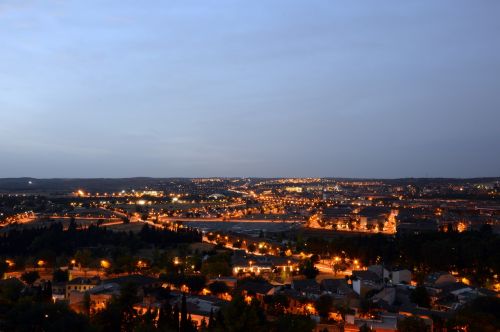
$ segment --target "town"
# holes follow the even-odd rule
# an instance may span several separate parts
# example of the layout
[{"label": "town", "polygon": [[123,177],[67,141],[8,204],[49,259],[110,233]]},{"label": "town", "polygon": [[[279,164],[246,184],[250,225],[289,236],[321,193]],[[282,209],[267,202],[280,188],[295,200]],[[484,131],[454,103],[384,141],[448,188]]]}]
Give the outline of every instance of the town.
[{"label": "town", "polygon": [[38,325],[45,331],[336,331],[495,331],[499,329],[500,291],[500,178],[458,179],[399,179],[389,180],[317,178],[212,178],[51,179],[0,179],[0,311],[0,330],[32,331]]}]

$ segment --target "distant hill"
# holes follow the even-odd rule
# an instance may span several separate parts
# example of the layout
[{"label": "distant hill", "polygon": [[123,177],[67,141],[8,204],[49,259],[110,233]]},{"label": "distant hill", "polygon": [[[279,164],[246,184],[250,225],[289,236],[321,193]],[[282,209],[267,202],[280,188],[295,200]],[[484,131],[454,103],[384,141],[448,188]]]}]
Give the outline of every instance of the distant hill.
[{"label": "distant hill", "polygon": [[44,192],[59,192],[63,193],[72,192],[81,189],[93,192],[118,191],[130,189],[147,188],[154,188],[164,185],[171,181],[180,182],[189,182],[189,179],[159,179],[143,177],[135,178],[118,178],[114,179],[108,178],[76,179],[47,179],[25,178],[6,178],[0,179],[0,192],[8,193],[9,192],[25,192],[29,193]]},{"label": "distant hill", "polygon": [[[59,193],[66,193],[75,191],[79,189],[92,192],[109,192],[133,189],[161,189],[177,185],[191,185],[191,178],[156,178],[144,177],[122,178],[65,178],[43,179],[24,177],[22,178],[0,178],[0,193],[42,193],[46,192]],[[413,178],[391,179],[365,179],[343,178],[324,178],[329,180],[350,181],[379,181],[394,185],[405,185],[412,184],[417,185],[440,184],[483,183],[500,181],[500,177],[486,177],[484,178],[458,179],[454,178]],[[250,178],[255,181],[265,178]]]}]

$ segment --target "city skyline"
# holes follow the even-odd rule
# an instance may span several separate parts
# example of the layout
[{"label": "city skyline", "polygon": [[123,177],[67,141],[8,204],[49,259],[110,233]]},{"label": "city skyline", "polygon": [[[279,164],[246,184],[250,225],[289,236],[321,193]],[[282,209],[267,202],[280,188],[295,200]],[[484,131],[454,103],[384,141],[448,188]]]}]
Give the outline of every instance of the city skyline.
[{"label": "city skyline", "polygon": [[264,3],[231,1],[166,3],[154,2],[147,6],[121,1],[73,3],[58,1],[5,1],[0,4],[0,142],[0,178],[29,176],[38,178],[151,177],[333,177],[356,178],[450,177],[491,177],[500,176],[500,93],[500,44],[498,40],[500,4],[495,1],[481,1],[481,5],[464,1],[426,1],[410,4],[395,1],[350,3],[273,1]]}]

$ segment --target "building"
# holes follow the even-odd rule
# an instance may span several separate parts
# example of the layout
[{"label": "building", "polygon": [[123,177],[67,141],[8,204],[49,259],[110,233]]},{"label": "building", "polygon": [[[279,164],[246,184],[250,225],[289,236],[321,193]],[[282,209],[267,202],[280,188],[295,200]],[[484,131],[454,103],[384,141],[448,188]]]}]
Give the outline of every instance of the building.
[{"label": "building", "polygon": [[403,269],[398,267],[389,267],[381,265],[372,265],[368,267],[368,270],[374,272],[380,277],[384,279],[384,281],[388,282],[392,284],[397,284],[404,283],[409,284],[411,283],[412,275],[411,271],[407,269]]},{"label": "building", "polygon": [[90,303],[90,313],[96,312],[105,308],[110,300],[115,296],[118,296],[120,293],[120,286],[115,283],[105,283],[107,284],[102,284],[95,287],[88,291]]},{"label": "building", "polygon": [[383,283],[383,279],[374,272],[367,270],[360,270],[356,271],[353,271],[352,275],[354,279],[353,279],[352,283],[353,289],[357,294],[363,296],[369,291],[374,290],[378,290],[382,289],[384,285]]},{"label": "building", "polygon": [[449,283],[453,283],[457,282],[457,279],[452,275],[446,272],[434,272],[436,273],[432,273],[427,276],[424,283],[429,286],[437,286],[441,284]]},{"label": "building", "polygon": [[321,294],[321,289],[320,284],[315,281],[317,280],[311,279],[301,279],[297,280],[293,280],[291,284],[291,288],[307,298],[312,298],[310,299],[318,298]]},{"label": "building", "polygon": [[86,278],[82,277],[78,277],[73,279],[66,283],[66,292],[65,296],[68,300],[70,297],[70,293],[73,292],[84,292],[89,290],[97,286],[101,281],[99,277]]},{"label": "building", "polygon": [[321,290],[335,296],[341,297],[349,295],[355,292],[349,286],[345,278],[339,278],[337,279],[323,279],[320,284]]},{"label": "building", "polygon": [[246,281],[240,286],[238,288],[245,297],[256,297],[261,302],[265,296],[274,294],[276,290],[276,287],[266,282]]}]

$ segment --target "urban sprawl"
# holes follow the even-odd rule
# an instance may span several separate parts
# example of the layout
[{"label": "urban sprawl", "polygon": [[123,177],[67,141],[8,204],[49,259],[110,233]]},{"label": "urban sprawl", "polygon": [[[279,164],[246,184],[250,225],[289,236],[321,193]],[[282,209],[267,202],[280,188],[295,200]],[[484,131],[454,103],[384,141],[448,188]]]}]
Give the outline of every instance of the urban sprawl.
[{"label": "urban sprawl", "polygon": [[227,178],[43,179],[0,179],[0,331],[336,331],[500,331],[500,178],[459,179],[397,179],[389,180],[314,178]]}]

